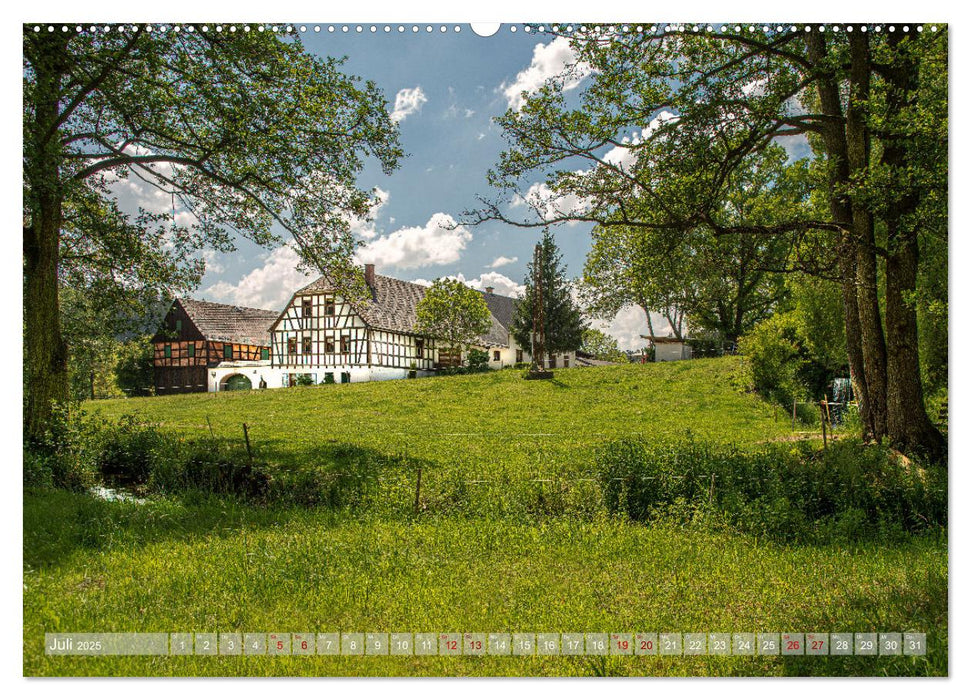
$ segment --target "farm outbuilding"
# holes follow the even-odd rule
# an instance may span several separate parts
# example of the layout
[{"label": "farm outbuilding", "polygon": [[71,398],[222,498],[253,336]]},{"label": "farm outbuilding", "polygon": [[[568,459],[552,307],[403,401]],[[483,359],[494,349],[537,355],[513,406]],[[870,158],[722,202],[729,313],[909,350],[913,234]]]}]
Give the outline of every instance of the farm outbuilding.
[{"label": "farm outbuilding", "polygon": [[672,361],[692,359],[692,349],[686,340],[676,338],[672,336],[653,336],[643,335],[641,337],[649,341],[650,345],[654,348],[654,362]]}]

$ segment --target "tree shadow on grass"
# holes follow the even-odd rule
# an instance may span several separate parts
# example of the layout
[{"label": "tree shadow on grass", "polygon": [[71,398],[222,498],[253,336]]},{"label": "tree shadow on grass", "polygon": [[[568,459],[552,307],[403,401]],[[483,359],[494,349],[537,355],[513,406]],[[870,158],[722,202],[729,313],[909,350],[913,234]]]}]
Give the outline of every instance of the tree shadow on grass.
[{"label": "tree shadow on grass", "polygon": [[[133,548],[164,541],[195,541],[212,537],[229,537],[240,532],[312,522],[315,527],[331,528],[371,508],[379,498],[378,491],[386,481],[408,483],[420,464],[428,469],[432,464],[344,442],[329,441],[294,451],[267,444],[254,454],[253,468],[269,476],[259,493],[214,493],[198,486],[198,482],[187,478],[181,487],[173,477],[165,493],[149,493],[144,502],[107,500],[94,494],[44,489],[25,489],[23,552],[25,570],[58,567],[78,551],[104,551]],[[211,448],[228,460],[233,446],[212,444]],[[400,499],[398,511],[408,513],[407,499]],[[395,516],[395,508],[384,508],[381,514]],[[222,462],[216,460],[205,467],[219,466]],[[231,459],[247,459],[236,454]]]}]

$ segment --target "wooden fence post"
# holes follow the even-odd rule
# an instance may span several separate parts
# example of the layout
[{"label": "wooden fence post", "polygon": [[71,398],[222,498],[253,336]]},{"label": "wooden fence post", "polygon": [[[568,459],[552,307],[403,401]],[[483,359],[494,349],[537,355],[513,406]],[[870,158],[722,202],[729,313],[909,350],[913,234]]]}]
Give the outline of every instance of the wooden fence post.
[{"label": "wooden fence post", "polygon": [[253,464],[253,456],[249,439],[248,432],[247,423],[242,424],[243,429],[245,442],[248,455],[249,459],[250,466],[254,465]]},{"label": "wooden fence post", "polygon": [[823,441],[823,446],[825,451],[827,445],[827,437],[826,414],[826,409],[825,402],[821,400],[820,405],[820,411],[822,431]]},{"label": "wooden fence post", "polygon": [[420,464],[417,473],[417,477],[415,497],[414,508],[415,515],[418,515],[420,507],[420,494],[422,474],[422,468]]}]

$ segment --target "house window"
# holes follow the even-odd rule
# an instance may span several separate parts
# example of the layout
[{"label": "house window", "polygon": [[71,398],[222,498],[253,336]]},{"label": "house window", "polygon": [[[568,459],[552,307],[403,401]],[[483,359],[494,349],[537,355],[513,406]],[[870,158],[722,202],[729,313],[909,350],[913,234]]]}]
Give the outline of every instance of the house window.
[{"label": "house window", "polygon": [[182,320],[180,319],[176,319],[175,324],[175,330],[178,332],[182,330]]},{"label": "house window", "polygon": [[494,350],[493,353],[493,361],[495,362],[499,362],[501,357],[501,353],[500,350]]},{"label": "house window", "polygon": [[270,352],[269,348],[261,348],[260,353],[261,360],[269,360],[269,356]]},{"label": "house window", "polygon": [[349,354],[350,350],[350,336],[341,336],[340,341],[340,352],[343,354]]},{"label": "house window", "polygon": [[230,344],[224,344],[223,349],[224,359],[233,359],[233,346]]},{"label": "house window", "polygon": [[343,383],[349,383],[350,381],[350,372],[342,372],[340,376],[340,382]]},{"label": "house window", "polygon": [[564,368],[565,368],[569,367],[569,357],[565,355],[564,357],[563,364]]},{"label": "house window", "polygon": [[312,315],[312,306],[313,306],[311,298],[304,298],[302,301],[302,314],[303,318],[310,318]]},{"label": "house window", "polygon": [[549,367],[552,368],[556,368],[556,356],[550,353],[549,358]]},{"label": "house window", "polygon": [[523,350],[521,349],[517,349],[516,352],[516,363],[522,363],[524,360]]},{"label": "house window", "polygon": [[195,343],[190,341],[187,345],[187,355],[190,359],[195,357]]},{"label": "house window", "polygon": [[171,358],[172,356],[172,348],[170,344],[165,344],[163,349],[164,357],[167,358]]},{"label": "house window", "polygon": [[308,355],[312,353],[312,340],[310,336],[306,336],[302,338],[302,354]]},{"label": "house window", "polygon": [[328,296],[324,298],[324,315],[330,317],[335,316],[335,304],[333,296]]},{"label": "house window", "polygon": [[329,337],[325,337],[325,353],[335,353],[335,343],[333,337],[327,336]]},{"label": "house window", "polygon": [[288,355],[295,355],[297,351],[296,340],[295,338],[287,338],[287,349]]},{"label": "house window", "polygon": [[419,358],[423,358],[424,352],[424,339],[415,339],[416,356]]}]

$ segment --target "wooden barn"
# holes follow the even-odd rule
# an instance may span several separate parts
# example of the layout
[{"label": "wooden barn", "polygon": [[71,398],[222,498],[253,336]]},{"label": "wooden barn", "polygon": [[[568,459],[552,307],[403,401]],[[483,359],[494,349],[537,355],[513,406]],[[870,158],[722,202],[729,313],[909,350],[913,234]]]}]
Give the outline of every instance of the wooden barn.
[{"label": "wooden barn", "polygon": [[278,311],[250,308],[189,299],[175,299],[159,330],[152,339],[154,347],[154,381],[156,394],[204,392],[210,389],[210,369],[218,367],[239,367],[241,371],[228,373],[224,372],[217,390],[256,388],[252,376],[241,368],[269,366],[272,358],[269,327],[279,315]]}]

